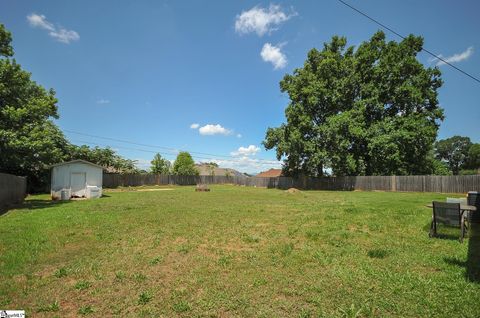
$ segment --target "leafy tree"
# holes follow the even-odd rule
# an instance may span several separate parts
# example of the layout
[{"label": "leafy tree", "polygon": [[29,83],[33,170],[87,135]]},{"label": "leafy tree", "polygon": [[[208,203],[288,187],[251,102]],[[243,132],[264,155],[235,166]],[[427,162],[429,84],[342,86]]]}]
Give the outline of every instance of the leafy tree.
[{"label": "leafy tree", "polygon": [[458,175],[461,168],[465,167],[468,162],[469,151],[472,145],[470,138],[466,137],[458,136],[453,136],[453,137],[438,141],[435,146],[436,157],[440,160],[446,162],[449,168],[454,175]]},{"label": "leafy tree", "polygon": [[199,175],[199,172],[195,166],[194,160],[193,159],[189,153],[183,151],[178,154],[173,166],[172,172],[176,175]]},{"label": "leafy tree", "polygon": [[480,167],[480,143],[476,143],[471,145],[468,154],[468,160],[467,164],[469,169],[479,169]]},{"label": "leafy tree", "polygon": [[29,184],[31,189],[48,181],[48,166],[62,161],[67,148],[68,143],[63,134],[51,120],[58,118],[57,101],[54,90],[47,90],[32,80],[30,74],[22,69],[13,58],[13,50],[11,46],[11,34],[0,24],[0,171],[17,175],[27,176]]},{"label": "leafy tree", "polygon": [[439,68],[425,68],[415,57],[422,50],[423,38],[411,35],[400,42],[386,42],[384,32],[376,32],[370,40],[363,43],[356,49],[347,46],[346,38],[336,36],[320,50],[312,49],[308,54],[304,66],[285,76],[280,83],[281,91],[288,94],[290,102],[285,111],[286,123],[276,128],[268,128],[263,144],[268,149],[275,149],[278,160],[284,158],[283,170],[286,175],[306,174],[316,176],[323,175],[325,168],[331,168],[334,175],[399,175],[432,173],[435,165],[431,155],[432,147],[437,135],[439,120],[443,120],[443,111],[438,105],[437,90],[442,84]]},{"label": "leafy tree", "polygon": [[162,156],[158,153],[156,153],[151,163],[151,172],[155,174],[168,174],[170,170],[171,166],[170,162],[166,159],[162,158]]}]

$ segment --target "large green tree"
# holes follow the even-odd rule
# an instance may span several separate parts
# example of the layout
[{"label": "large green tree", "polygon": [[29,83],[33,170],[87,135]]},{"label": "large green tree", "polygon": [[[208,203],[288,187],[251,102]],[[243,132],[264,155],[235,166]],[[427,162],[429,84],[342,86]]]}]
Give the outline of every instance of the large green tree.
[{"label": "large green tree", "polygon": [[471,140],[467,137],[457,136],[453,136],[453,137],[438,141],[435,145],[435,149],[436,157],[440,160],[446,162],[450,170],[454,175],[458,175],[461,169],[466,167],[468,160],[469,151],[472,144]]},{"label": "large green tree", "polygon": [[163,158],[159,153],[156,153],[151,163],[151,172],[155,174],[167,174],[170,172],[171,164],[168,160]]},{"label": "large green tree", "polygon": [[199,172],[195,165],[194,161],[189,152],[181,151],[177,156],[172,169],[173,174],[178,175],[199,175]]},{"label": "large green tree", "polygon": [[58,118],[57,101],[54,90],[47,90],[32,80],[30,73],[26,72],[13,58],[13,50],[11,44],[11,34],[0,24],[0,171],[13,174],[27,176],[30,185],[37,185],[46,181],[46,170],[49,165],[61,161],[66,151],[68,144],[63,134],[51,120]]},{"label": "large green tree", "polygon": [[320,50],[312,49],[309,53],[303,67],[295,69],[293,74],[286,75],[280,83],[281,91],[288,94],[290,102],[285,111],[286,123],[276,128],[268,128],[263,144],[268,149],[275,149],[278,159],[284,159],[284,173],[288,175],[305,174],[315,176],[322,175],[327,167],[336,175],[399,175],[433,173],[435,166],[432,150],[440,122],[443,118],[443,110],[438,106],[437,91],[442,84],[439,68],[427,68],[415,58],[423,45],[423,38],[410,35],[399,43],[392,41],[386,42],[384,32],[376,32],[369,41],[364,42],[357,48],[347,46],[346,38],[336,36]]}]

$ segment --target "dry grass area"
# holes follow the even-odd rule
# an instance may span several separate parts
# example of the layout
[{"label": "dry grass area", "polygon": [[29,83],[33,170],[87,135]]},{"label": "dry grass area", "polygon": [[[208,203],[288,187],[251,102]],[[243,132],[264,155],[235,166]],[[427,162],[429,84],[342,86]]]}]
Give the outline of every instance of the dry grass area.
[{"label": "dry grass area", "polygon": [[290,191],[228,186],[212,186],[212,192],[195,192],[193,187],[175,187],[173,191],[127,191],[107,192],[102,199],[71,202],[50,202],[47,196],[31,196],[24,206],[0,217],[1,234],[0,247],[0,308],[25,309],[29,317],[125,316],[130,317],[378,317],[480,317],[480,284],[465,279],[468,240],[461,244],[452,236],[436,239],[428,239],[430,211],[423,206],[435,199],[444,199],[446,195],[407,193]]}]

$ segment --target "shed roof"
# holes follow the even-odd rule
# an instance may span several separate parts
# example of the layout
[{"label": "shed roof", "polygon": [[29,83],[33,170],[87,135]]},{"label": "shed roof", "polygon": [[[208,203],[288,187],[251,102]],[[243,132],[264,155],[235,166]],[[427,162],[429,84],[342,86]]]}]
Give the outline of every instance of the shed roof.
[{"label": "shed roof", "polygon": [[74,160],[60,163],[52,165],[49,167],[53,167],[65,165],[75,163],[81,163],[88,164],[94,166],[98,168],[105,169],[105,168],[99,165],[89,162],[85,160],[77,159],[78,160]]}]

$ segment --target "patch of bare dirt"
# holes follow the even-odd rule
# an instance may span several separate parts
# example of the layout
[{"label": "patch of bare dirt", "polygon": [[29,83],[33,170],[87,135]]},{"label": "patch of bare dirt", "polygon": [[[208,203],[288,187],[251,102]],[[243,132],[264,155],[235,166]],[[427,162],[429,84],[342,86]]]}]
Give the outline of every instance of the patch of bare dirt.
[{"label": "patch of bare dirt", "polygon": [[294,194],[297,193],[301,193],[301,191],[295,188],[290,188],[284,192]]}]

